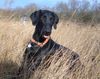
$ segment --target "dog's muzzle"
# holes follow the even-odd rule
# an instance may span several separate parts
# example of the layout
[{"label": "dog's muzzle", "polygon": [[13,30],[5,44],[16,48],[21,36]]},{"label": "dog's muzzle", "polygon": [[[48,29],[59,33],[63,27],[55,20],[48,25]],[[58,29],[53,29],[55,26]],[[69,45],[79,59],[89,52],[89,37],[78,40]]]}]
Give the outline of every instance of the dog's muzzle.
[{"label": "dog's muzzle", "polygon": [[51,32],[44,32],[43,35],[44,38],[49,39],[51,34]]}]

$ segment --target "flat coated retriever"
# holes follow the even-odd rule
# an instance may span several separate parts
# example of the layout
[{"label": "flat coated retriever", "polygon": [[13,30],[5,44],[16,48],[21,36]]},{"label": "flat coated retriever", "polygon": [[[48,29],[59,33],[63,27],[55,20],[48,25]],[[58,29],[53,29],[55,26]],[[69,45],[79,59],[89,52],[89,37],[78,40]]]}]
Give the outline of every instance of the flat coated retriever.
[{"label": "flat coated retriever", "polygon": [[[37,26],[35,27],[35,31],[33,35],[31,40],[26,49],[23,57],[24,57],[21,67],[20,67],[17,75],[20,76],[15,78],[18,79],[21,77],[21,79],[22,79],[22,75],[24,79],[29,79],[29,78],[33,71],[35,71],[39,65],[40,65],[43,58],[43,57],[51,54],[53,55],[56,51],[57,50],[60,48],[62,48],[70,50],[71,49],[66,48],[61,45],[58,44],[52,40],[50,36],[52,31],[52,28],[57,29],[57,25],[59,21],[59,19],[57,15],[53,12],[46,10],[40,10],[36,11],[30,15],[31,20],[33,25]],[[79,57],[78,54],[76,54],[72,57],[74,57],[74,59]]]}]

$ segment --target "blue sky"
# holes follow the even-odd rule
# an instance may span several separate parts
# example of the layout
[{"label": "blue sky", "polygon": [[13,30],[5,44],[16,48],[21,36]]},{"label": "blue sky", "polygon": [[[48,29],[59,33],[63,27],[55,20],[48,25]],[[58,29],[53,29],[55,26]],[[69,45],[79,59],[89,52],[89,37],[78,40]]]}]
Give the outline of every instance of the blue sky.
[{"label": "blue sky", "polygon": [[[51,7],[58,3],[59,2],[67,2],[67,0],[15,0],[13,4],[12,5],[13,8],[19,7],[23,7],[29,4],[34,3],[41,7],[44,6],[50,6],[48,7],[52,6]],[[5,0],[1,0],[0,3],[0,8],[4,8],[5,6]]]},{"label": "blue sky", "polygon": [[[51,7],[58,3],[59,2],[67,2],[69,0],[14,0],[14,3],[12,5],[13,8],[19,7],[23,7],[29,4],[34,3],[41,7],[46,7],[44,6],[49,7]],[[6,4],[5,6],[5,0],[1,0],[0,3],[0,8],[5,8]],[[89,1],[91,2],[92,0]],[[100,2],[99,0],[98,1]]]}]

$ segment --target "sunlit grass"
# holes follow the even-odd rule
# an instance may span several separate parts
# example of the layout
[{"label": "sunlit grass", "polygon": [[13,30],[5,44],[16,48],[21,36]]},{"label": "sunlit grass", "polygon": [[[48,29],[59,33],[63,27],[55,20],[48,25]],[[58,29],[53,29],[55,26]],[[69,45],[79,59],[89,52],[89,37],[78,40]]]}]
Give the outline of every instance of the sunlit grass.
[{"label": "sunlit grass", "polygon": [[[83,74],[86,77],[84,78],[83,76],[79,77],[81,78],[77,77],[79,79],[99,79],[100,77],[100,28],[100,24],[97,25],[93,27],[89,26],[91,25],[86,25],[75,23],[64,21],[66,22],[60,22],[58,25],[57,31],[53,29],[51,38],[52,37],[53,41],[54,40],[58,43],[65,46],[65,47],[69,48],[74,51],[78,53],[80,57],[81,62],[85,67]],[[20,64],[20,61],[22,61],[22,56],[27,45],[34,31],[34,26],[32,26],[30,22],[27,22],[25,26],[22,22],[8,21],[10,22],[4,21],[0,21],[0,63],[0,79],[5,79],[7,78],[6,74],[9,74],[9,70],[10,71],[12,75],[13,71],[12,70],[15,70],[15,72]],[[56,77],[51,77],[53,76],[52,73],[54,74],[55,73],[51,70],[50,74],[49,71],[49,70],[55,67],[53,63],[45,73],[47,72],[46,77],[45,75],[44,79],[48,79],[46,78],[51,75],[50,79],[57,79],[57,77],[57,76],[62,75],[58,79],[60,78],[63,79],[68,79],[61,77],[63,76],[62,72],[65,74],[63,71],[63,69],[66,69],[64,65],[63,64],[61,69],[58,69],[58,72],[56,73]],[[63,61],[64,64],[65,60],[62,57],[61,60],[59,60],[58,64]],[[81,74],[76,75],[78,76],[82,75]],[[10,65],[10,66],[8,65],[9,63]],[[81,71],[80,69],[79,71]],[[73,77],[72,79],[74,79]],[[57,67],[57,64],[56,65]],[[11,72],[10,70],[11,69]]]}]

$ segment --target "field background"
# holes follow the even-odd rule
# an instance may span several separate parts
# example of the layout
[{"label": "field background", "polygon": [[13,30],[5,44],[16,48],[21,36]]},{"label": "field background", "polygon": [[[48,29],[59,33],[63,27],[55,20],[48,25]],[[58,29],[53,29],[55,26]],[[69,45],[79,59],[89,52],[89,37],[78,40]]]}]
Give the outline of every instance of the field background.
[{"label": "field background", "polygon": [[[16,73],[20,65],[23,58],[23,54],[27,45],[31,38],[35,28],[30,21],[29,17],[31,13],[35,11],[40,9],[44,9],[52,11],[56,13],[59,17],[60,21],[56,30],[53,29],[52,34],[51,36],[54,41],[74,51],[79,55],[79,60],[73,60],[75,59],[70,56],[72,56],[71,52],[67,51],[60,51],[51,56],[42,62],[45,62],[39,66],[34,73],[30,79],[100,79],[100,1],[98,0],[67,0],[66,4],[63,0],[61,0],[63,1],[58,3],[53,6],[40,6],[42,3],[39,5],[35,4],[33,0],[33,3],[30,3],[23,7],[17,7],[13,8],[15,3],[18,5],[22,2],[19,2],[19,4],[16,3],[17,0],[2,0],[0,3],[0,7],[3,1],[4,3],[0,9],[0,79],[11,79],[11,77],[17,77]],[[28,76],[25,73],[24,76]],[[58,0],[53,0],[56,1],[60,1]],[[21,0],[23,2],[22,6],[24,2]]]},{"label": "field background", "polygon": [[[69,78],[72,79],[100,79],[100,24],[97,24],[93,26],[90,25],[92,24],[85,24],[68,21],[63,21],[61,20],[58,25],[57,31],[53,29],[51,38],[56,41],[58,43],[66,47],[67,47],[76,52],[79,54],[81,63],[84,65],[84,72],[80,73],[82,74],[76,74],[78,75],[74,78]],[[34,25],[33,27],[30,21],[26,21],[25,23],[18,21],[12,21],[4,20],[0,20],[0,79],[9,79],[13,76],[15,76],[17,70],[20,65],[21,60],[22,62],[22,57],[25,49],[34,31]],[[48,71],[44,72],[47,73],[44,78],[45,79],[68,79],[67,77],[59,78],[59,73],[67,74],[63,72],[63,69],[66,69],[66,66],[62,65],[61,64],[62,70],[61,68],[57,69],[61,72],[54,73],[56,74],[54,78]],[[51,69],[56,66],[58,65],[50,64],[52,65],[48,68]],[[65,59],[64,61],[62,57],[62,60],[59,60],[60,63],[63,60],[63,63],[67,61]],[[30,79],[36,79],[34,77]],[[47,77],[49,74],[50,78]],[[53,74],[54,74],[52,70],[51,72]],[[82,71],[81,69],[78,71]]]}]

